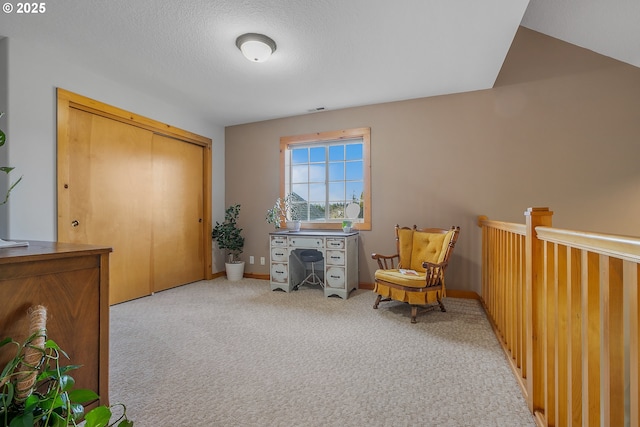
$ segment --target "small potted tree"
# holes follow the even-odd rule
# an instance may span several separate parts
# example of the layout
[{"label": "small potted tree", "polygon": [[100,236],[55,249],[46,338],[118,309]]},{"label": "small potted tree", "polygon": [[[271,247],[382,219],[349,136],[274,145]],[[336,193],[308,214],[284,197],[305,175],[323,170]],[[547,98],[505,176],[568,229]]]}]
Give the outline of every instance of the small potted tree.
[{"label": "small potted tree", "polygon": [[243,276],[245,263],[239,259],[239,255],[243,252],[244,242],[244,237],[241,236],[242,229],[237,227],[237,221],[239,214],[241,205],[237,204],[228,207],[225,212],[225,220],[221,223],[216,221],[216,225],[212,229],[212,239],[216,241],[219,248],[228,250],[228,259],[225,265],[227,279],[231,281],[241,280]]}]

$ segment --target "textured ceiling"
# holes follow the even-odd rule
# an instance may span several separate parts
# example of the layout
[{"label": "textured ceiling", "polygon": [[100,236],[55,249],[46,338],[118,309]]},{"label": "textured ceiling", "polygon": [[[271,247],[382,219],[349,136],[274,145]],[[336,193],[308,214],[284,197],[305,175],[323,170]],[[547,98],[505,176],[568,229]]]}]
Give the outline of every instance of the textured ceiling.
[{"label": "textured ceiling", "polygon": [[[523,0],[377,0],[270,0],[135,0],[57,0],[46,3],[47,11],[40,15],[0,14],[0,35],[36,41],[43,49],[54,49],[59,56],[108,76],[112,80],[134,84],[141,90],[196,111],[216,124],[229,125],[303,114],[320,107],[332,109],[483,89],[492,87],[520,22],[527,27],[636,65],[640,66],[639,0],[616,0],[614,8],[605,0]],[[247,32],[265,33],[276,41],[278,49],[266,63],[253,63],[246,60],[235,46],[235,37]]]}]

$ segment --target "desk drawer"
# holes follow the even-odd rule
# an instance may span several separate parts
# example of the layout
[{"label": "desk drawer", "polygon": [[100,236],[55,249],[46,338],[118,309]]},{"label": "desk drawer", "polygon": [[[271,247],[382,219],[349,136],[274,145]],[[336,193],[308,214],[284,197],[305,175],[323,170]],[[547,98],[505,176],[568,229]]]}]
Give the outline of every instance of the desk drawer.
[{"label": "desk drawer", "polygon": [[331,250],[327,250],[325,261],[327,265],[345,265],[345,255],[344,251]]},{"label": "desk drawer", "polygon": [[289,237],[289,243],[290,247],[305,248],[313,249],[314,248],[324,248],[324,238],[302,237]]},{"label": "desk drawer", "polygon": [[326,243],[326,247],[329,249],[344,249],[345,245],[345,240],[342,238],[327,238]]},{"label": "desk drawer", "polygon": [[272,236],[271,239],[271,247],[286,247],[288,242],[287,237],[285,236]]},{"label": "desk drawer", "polygon": [[288,260],[288,250],[285,248],[277,247],[273,247],[271,250],[271,260],[274,262],[287,262]]},{"label": "desk drawer", "polygon": [[275,282],[284,283],[288,282],[288,267],[286,264],[278,263],[272,263],[271,268],[271,281]]},{"label": "desk drawer", "polygon": [[328,286],[332,288],[345,289],[345,269],[341,267],[332,267],[327,269],[325,280],[325,286]]}]

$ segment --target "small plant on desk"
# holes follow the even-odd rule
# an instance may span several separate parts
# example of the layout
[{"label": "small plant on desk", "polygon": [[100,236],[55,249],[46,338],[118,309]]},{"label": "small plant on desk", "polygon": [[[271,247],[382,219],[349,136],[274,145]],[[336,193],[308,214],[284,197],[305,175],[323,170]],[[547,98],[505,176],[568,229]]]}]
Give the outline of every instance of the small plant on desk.
[{"label": "small plant on desk", "polygon": [[283,198],[278,197],[273,207],[267,210],[266,218],[266,222],[274,225],[276,229],[280,229],[283,221],[287,222],[300,221],[302,217],[301,201],[304,202],[301,198],[294,193],[289,193]]}]

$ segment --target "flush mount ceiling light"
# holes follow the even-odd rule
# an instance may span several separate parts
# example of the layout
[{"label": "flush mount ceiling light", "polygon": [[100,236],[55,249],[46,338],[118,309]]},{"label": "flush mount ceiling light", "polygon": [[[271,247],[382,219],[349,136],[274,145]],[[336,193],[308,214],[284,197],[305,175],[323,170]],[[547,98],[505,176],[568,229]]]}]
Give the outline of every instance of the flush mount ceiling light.
[{"label": "flush mount ceiling light", "polygon": [[276,49],[276,43],[269,37],[261,34],[253,33],[249,33],[239,36],[236,40],[236,45],[247,59],[253,62],[263,62],[267,60]]}]

